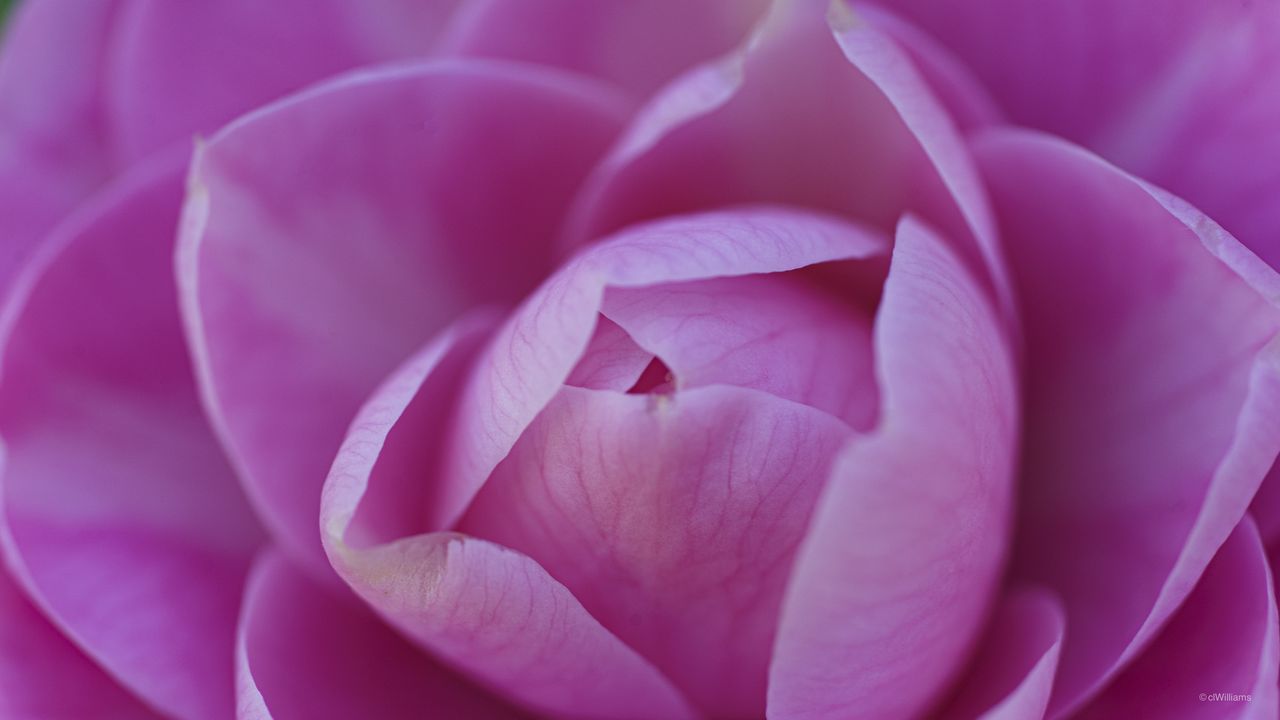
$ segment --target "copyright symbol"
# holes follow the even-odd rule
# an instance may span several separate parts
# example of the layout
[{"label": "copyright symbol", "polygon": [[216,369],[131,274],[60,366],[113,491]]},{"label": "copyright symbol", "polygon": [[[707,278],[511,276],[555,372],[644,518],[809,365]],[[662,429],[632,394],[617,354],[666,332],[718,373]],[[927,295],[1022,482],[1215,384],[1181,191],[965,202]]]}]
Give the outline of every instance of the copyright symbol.
[{"label": "copyright symbol", "polygon": [[1198,697],[1201,702],[1203,702],[1207,700],[1207,694],[1205,693],[1200,693]]}]

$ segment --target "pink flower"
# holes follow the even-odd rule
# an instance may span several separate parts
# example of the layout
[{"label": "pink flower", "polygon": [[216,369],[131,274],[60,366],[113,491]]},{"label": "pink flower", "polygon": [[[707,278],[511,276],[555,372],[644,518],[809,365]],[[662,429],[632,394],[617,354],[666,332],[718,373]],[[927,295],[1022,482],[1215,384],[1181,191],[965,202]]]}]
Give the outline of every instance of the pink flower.
[{"label": "pink flower", "polygon": [[867,6],[800,0],[224,0],[217,2],[23,0],[10,18],[0,59],[0,549],[0,718],[993,718],[1280,717],[1280,631],[1269,555],[1280,546],[1280,386],[1280,202],[1280,7],[1274,3],[883,0]]}]

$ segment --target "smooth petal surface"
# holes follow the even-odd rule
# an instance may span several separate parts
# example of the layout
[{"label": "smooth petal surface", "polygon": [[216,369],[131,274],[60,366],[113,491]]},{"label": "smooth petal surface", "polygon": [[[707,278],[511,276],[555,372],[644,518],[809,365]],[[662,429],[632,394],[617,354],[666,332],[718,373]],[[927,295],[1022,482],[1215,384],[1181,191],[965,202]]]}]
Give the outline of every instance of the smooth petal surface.
[{"label": "smooth petal surface", "polygon": [[458,0],[272,0],[269,4],[252,0],[222,0],[212,3],[175,3],[164,0],[130,0],[122,5],[114,33],[112,58],[102,82],[108,90],[106,113],[113,131],[116,159],[127,164],[175,142],[189,143],[194,134],[212,131],[239,114],[315,81],[358,66],[427,54]]},{"label": "smooth petal surface", "polygon": [[94,664],[33,607],[22,591],[8,576],[7,572],[0,572],[0,717],[20,719],[94,717],[104,720],[140,720],[157,717]]},{"label": "smooth petal surface", "polygon": [[533,3],[520,0],[471,0],[464,5],[443,43],[442,53],[507,59],[549,65],[593,76],[613,83],[641,99],[687,68],[730,51],[742,41],[768,5],[768,0],[652,0],[644,3],[627,0],[542,0]]},{"label": "smooth petal surface", "polygon": [[516,312],[487,347],[463,393],[444,472],[447,492],[433,509],[435,527],[448,527],[461,515],[472,498],[536,416],[562,386],[587,347],[606,287],[638,287],[683,281],[785,271],[831,261],[870,257],[880,254],[887,243],[880,235],[852,224],[804,211],[769,208],[751,208],[689,216],[635,226],[588,250],[547,281]]},{"label": "smooth petal surface", "polygon": [[207,403],[227,446],[264,518],[289,551],[323,565],[316,525],[321,485],[351,417],[379,380],[442,326],[479,302],[514,302],[550,270],[552,244],[568,200],[619,126],[613,103],[599,88],[546,72],[491,63],[449,62],[374,71],[349,76],[272,106],[225,129],[200,153],[193,171],[180,248],[180,282],[187,325]]},{"label": "smooth petal surface", "polygon": [[1065,630],[1065,617],[1060,602],[1044,590],[1022,588],[1007,592],[995,612],[977,653],[970,662],[970,669],[958,684],[958,694],[936,715],[939,719],[960,720],[979,717],[983,720],[1042,720],[1047,709]]},{"label": "smooth petal surface", "polygon": [[677,390],[719,384],[751,388],[822,410],[860,430],[868,430],[876,419],[878,392],[872,372],[871,324],[860,309],[804,282],[805,278],[775,274],[707,280],[642,288],[612,288],[605,293],[602,313],[625,329],[636,342],[659,357],[673,374]]},{"label": "smooth petal surface", "polygon": [[96,73],[108,50],[115,3],[108,0],[88,0],[76,3],[54,2],[24,2],[12,11],[3,29],[0,57],[0,238],[0,297],[4,297],[19,268],[46,233],[109,175],[109,158],[97,142],[103,131],[98,109],[102,90]]},{"label": "smooth petal surface", "polygon": [[3,485],[7,554],[18,578],[52,619],[111,674],[161,712],[192,718],[225,718],[231,711],[231,652],[240,583],[261,533],[201,411],[179,322],[172,271],[172,244],[181,199],[183,158],[176,157],[130,175],[62,225],[23,276],[5,310],[0,401],[0,430],[8,449]]},{"label": "smooth petal surface", "polygon": [[838,12],[829,25],[822,2],[780,2],[750,43],[734,55],[690,71],[660,93],[641,112],[593,179],[575,211],[574,237],[582,243],[639,220],[746,203],[781,203],[834,212],[890,231],[904,211],[912,211],[944,230],[984,283],[1000,275],[987,203],[966,149],[944,111],[914,69],[908,56],[878,30]]},{"label": "smooth petal surface", "polygon": [[[1224,543],[1190,595],[1149,647],[1076,717],[1082,720],[1104,720],[1140,717],[1192,719],[1227,718],[1273,718],[1277,716],[1277,669],[1280,664],[1280,632],[1278,628],[1275,591],[1265,552],[1254,524],[1246,518]],[[1205,698],[1210,695],[1249,696],[1249,701]]]},{"label": "smooth petal surface", "polygon": [[1275,274],[1204,216],[1177,199],[1137,181],[1067,142],[1025,131],[997,131],[981,138],[977,151],[997,208],[1027,334],[1026,416],[1020,510],[1013,571],[1016,577],[1054,588],[1066,605],[1068,631],[1051,711],[1058,714],[1078,705],[1141,649],[1179,605],[1241,517],[1280,448],[1280,357],[1275,346],[1263,350],[1280,325],[1280,314],[1266,298],[1280,298]]},{"label": "smooth petal surface", "polygon": [[1174,0],[1155,6],[1141,0],[1048,0],[1032,3],[1004,0],[975,4],[936,0],[877,0],[914,21],[944,43],[969,66],[1015,122],[1051,131],[1086,145],[1130,171],[1189,199],[1274,265],[1280,264],[1280,206],[1273,200],[1280,191],[1280,137],[1273,130],[1280,122],[1280,86],[1271,80],[1280,68],[1280,6],[1273,2],[1203,2],[1199,0]]},{"label": "smooth petal surface", "polygon": [[431,717],[488,720],[523,716],[421,653],[373,615],[354,595],[336,596],[332,587],[315,583],[275,551],[260,556],[246,588],[239,633],[238,717],[243,720],[265,718],[277,720],[347,720],[351,718],[414,719]]},{"label": "smooth petal surface", "polygon": [[771,718],[825,718],[851,711],[878,718],[912,717],[930,708],[958,674],[979,633],[996,591],[1007,542],[1018,426],[1018,395],[1009,336],[983,291],[941,239],[920,222],[908,216],[899,227],[893,257],[875,327],[876,366],[882,389],[881,422],[875,433],[853,442],[837,461],[799,553],[784,603],[770,676],[768,707]]},{"label": "smooth petal surface", "polygon": [[848,427],[825,413],[753,390],[715,385],[653,396],[564,388],[541,413],[487,483],[459,528],[528,554],[571,591],[597,619],[667,674],[708,717],[762,717],[764,709],[768,668],[781,597],[790,572],[792,556],[807,527],[810,512],[838,450],[852,434]]},{"label": "smooth petal surface", "polygon": [[450,422],[461,375],[475,355],[476,340],[485,337],[484,320],[463,321],[426,346],[385,382],[359,413],[325,484],[322,520],[326,548],[339,574],[386,618],[413,640],[512,700],[551,716],[571,718],[693,717],[679,693],[649,664],[593,618],[572,594],[530,558],[492,543],[451,532],[421,534],[361,547],[345,538],[357,513],[366,513],[363,502],[378,492],[387,500],[397,489],[410,514],[449,480],[434,462],[442,428]]}]

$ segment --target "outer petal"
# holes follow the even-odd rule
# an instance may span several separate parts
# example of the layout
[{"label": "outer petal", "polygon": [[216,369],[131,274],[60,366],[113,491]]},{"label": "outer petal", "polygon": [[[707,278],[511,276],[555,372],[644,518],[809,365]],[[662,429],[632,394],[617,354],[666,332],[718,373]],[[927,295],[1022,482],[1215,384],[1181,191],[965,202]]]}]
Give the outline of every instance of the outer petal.
[{"label": "outer petal", "polygon": [[105,720],[138,720],[157,717],[83,655],[81,651],[42,616],[5,572],[0,572],[0,717],[21,719],[28,718],[96,717]]},{"label": "outer petal", "polygon": [[421,508],[447,479],[438,473],[439,447],[463,373],[475,356],[476,340],[484,337],[484,321],[465,321],[425,347],[379,389],[359,413],[327,479],[321,517],[327,551],[341,576],[382,614],[412,639],[516,702],[555,717],[575,718],[692,717],[680,694],[652,666],[597,622],[568,590],[531,559],[488,542],[449,532],[414,535],[378,545],[360,547],[352,522],[368,500],[385,507],[394,493],[404,506]]},{"label": "outer petal", "polygon": [[482,720],[523,716],[425,656],[370,613],[355,596],[333,596],[331,586],[315,584],[277,553],[266,553],[258,560],[245,591],[238,641],[239,719],[313,720],[363,718],[462,718]]},{"label": "outer petal", "polygon": [[597,88],[539,71],[495,64],[450,62],[355,74],[272,106],[231,126],[208,144],[194,167],[180,250],[180,284],[189,333],[209,409],[261,512],[287,548],[323,564],[316,527],[320,487],[349,420],[379,379],[442,325],[476,303],[515,301],[549,270],[550,249],[564,206],[619,125],[611,103]]},{"label": "outer petal", "polygon": [[520,0],[472,0],[464,5],[444,42],[443,52],[470,56],[493,57],[550,65],[598,77],[613,83],[643,98],[684,69],[732,50],[743,40],[768,4],[768,0],[651,0],[643,3],[626,0],[542,0],[533,3]]},{"label": "outer petal", "polygon": [[1027,410],[1022,492],[1014,569],[1018,577],[1053,587],[1066,602],[1069,631],[1052,708],[1057,713],[1078,705],[1150,639],[1183,599],[1241,516],[1280,447],[1280,366],[1276,348],[1262,350],[1280,325],[1280,313],[1262,297],[1279,298],[1276,275],[1208,220],[1178,200],[1138,182],[1066,142],[1025,132],[1001,131],[984,138],[977,151],[995,198],[1027,329]]},{"label": "outer petal", "polygon": [[433,511],[433,527],[450,527],[535,417],[563,385],[587,346],[606,287],[639,287],[706,278],[739,276],[790,270],[819,263],[878,255],[886,243],[879,235],[847,223],[803,211],[755,208],[695,215],[636,226],[589,250],[545,283],[517,311],[486,349],[462,397],[444,473],[447,483]]},{"label": "outer petal", "polygon": [[189,143],[194,133],[210,132],[239,114],[295,90],[308,83],[357,66],[426,54],[456,4],[456,0],[289,0],[220,0],[216,2],[176,3],[165,0],[132,0],[123,8],[115,33],[113,56],[103,81],[109,89],[106,111],[111,122],[118,160],[128,163],[175,142]]},{"label": "outer petal", "polygon": [[96,69],[105,61],[115,3],[110,0],[88,0],[76,3],[54,2],[24,2],[14,9],[4,29],[0,57],[0,279],[0,297],[4,296],[18,269],[41,238],[109,174],[109,161],[99,142],[103,129],[98,110],[101,90]]},{"label": "outer petal", "polygon": [[160,711],[185,717],[225,717],[230,713],[232,640],[240,583],[261,534],[210,431],[198,401],[178,319],[171,267],[172,240],[181,198],[181,157],[132,175],[61,226],[21,280],[4,316],[3,376],[0,380],[0,430],[9,448],[3,488],[6,551],[19,580],[54,621],[112,674]]},{"label": "outer petal", "polygon": [[[1277,716],[1277,669],[1280,664],[1280,640],[1274,587],[1265,551],[1254,524],[1247,517],[1225,542],[1185,602],[1143,654],[1114,679],[1113,683],[1074,717],[1084,720],[1101,720],[1140,717],[1179,718],[1273,718]],[[1249,700],[1234,700],[1224,696],[1249,696]]]},{"label": "outer petal", "polygon": [[882,384],[882,422],[875,434],[854,442],[836,464],[799,553],[784,603],[770,678],[769,715],[780,718],[824,718],[852,711],[884,719],[916,716],[938,701],[972,648],[996,589],[1007,540],[1018,422],[1016,379],[1008,336],[981,289],[937,236],[910,216],[900,226],[875,330],[878,374]]},{"label": "outer petal", "polygon": [[1063,607],[1053,595],[1042,590],[1022,588],[1007,593],[998,607],[977,654],[971,662],[970,671],[960,680],[958,693],[936,717],[954,720],[980,717],[984,720],[1042,720],[1048,705],[1066,628]]},{"label": "outer petal", "polygon": [[782,203],[831,211],[890,230],[904,211],[911,210],[947,232],[981,279],[1004,291],[989,209],[969,156],[948,116],[911,65],[910,59],[885,35],[844,12],[835,12],[829,25],[820,2],[780,2],[752,42],[734,55],[691,71],[663,91],[645,107],[592,180],[576,211],[573,236],[581,243],[643,219],[744,203]]},{"label": "outer petal", "polygon": [[781,599],[793,556],[836,453],[852,433],[847,426],[823,412],[753,390],[717,385],[652,396],[566,388],[543,410],[481,492],[460,529],[528,554],[568,587],[592,615],[667,674],[709,718],[763,717],[769,661]]},{"label": "outer petal", "polygon": [[1033,3],[1005,0],[977,4],[935,0],[876,0],[912,18],[966,61],[1015,122],[1052,131],[1091,147],[1110,160],[1191,200],[1271,263],[1280,263],[1280,205],[1273,200],[1280,191],[1280,136],[1272,130],[1280,123],[1280,86],[1271,80],[1280,68],[1280,6],[1273,2],[1204,2],[1200,0],[1171,0],[1155,6],[1142,0],[1047,0]]}]

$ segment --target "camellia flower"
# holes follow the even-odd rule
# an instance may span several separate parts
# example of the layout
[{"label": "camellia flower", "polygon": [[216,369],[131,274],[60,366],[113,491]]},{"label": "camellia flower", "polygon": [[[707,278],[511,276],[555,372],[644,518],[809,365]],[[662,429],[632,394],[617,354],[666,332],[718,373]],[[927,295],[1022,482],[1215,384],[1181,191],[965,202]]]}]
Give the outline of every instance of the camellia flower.
[{"label": "camellia flower", "polygon": [[1280,6],[1273,2],[827,0],[23,0],[12,10],[0,56],[0,549],[0,718],[752,718],[801,719],[1276,718],[1280,632],[1269,554],[1280,542],[1280,371],[1280,83]]}]

